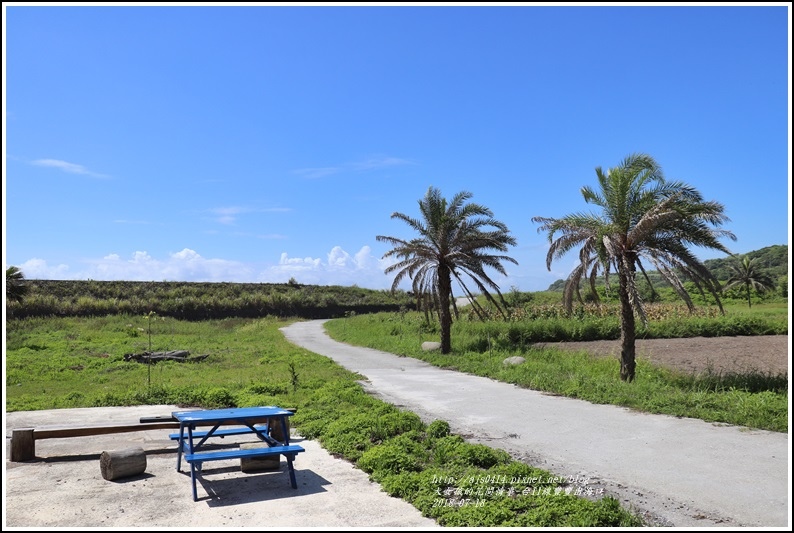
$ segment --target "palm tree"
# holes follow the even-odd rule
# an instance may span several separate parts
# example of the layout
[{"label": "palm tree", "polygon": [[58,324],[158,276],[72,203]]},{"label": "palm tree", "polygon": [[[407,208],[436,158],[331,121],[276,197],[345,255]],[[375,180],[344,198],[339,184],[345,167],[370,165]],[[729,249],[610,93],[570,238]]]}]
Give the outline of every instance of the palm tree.
[{"label": "palm tree", "polygon": [[653,158],[645,154],[632,154],[623,160],[620,165],[605,172],[599,167],[595,168],[599,186],[598,191],[586,186],[581,189],[585,202],[601,207],[601,214],[578,213],[559,218],[532,217],[532,221],[541,224],[538,231],[547,232],[550,245],[546,260],[549,271],[554,258],[562,257],[573,248],[579,247],[579,262],[566,281],[562,300],[570,313],[574,294],[580,298],[579,289],[581,280],[588,277],[591,291],[596,301],[595,280],[602,271],[608,288],[610,271],[618,275],[618,291],[621,308],[621,357],[620,378],[625,381],[633,381],[635,374],[635,312],[647,326],[647,319],[636,282],[638,268],[650,286],[643,261],[654,267],[686,303],[691,313],[695,306],[678,275],[691,279],[702,295],[706,290],[714,296],[720,309],[724,313],[719,297],[719,283],[709,270],[688,250],[689,245],[729,252],[719,241],[722,236],[735,240],[733,233],[718,228],[728,220],[720,203],[704,200],[697,190],[679,181],[666,181],[661,168]]},{"label": "palm tree", "polygon": [[751,307],[751,288],[756,291],[763,292],[767,290],[774,289],[775,285],[774,281],[769,275],[758,270],[756,264],[757,258],[751,259],[745,255],[742,260],[728,265],[732,272],[729,278],[723,288],[723,292],[738,286],[744,286],[746,291],[748,307]]},{"label": "palm tree", "polygon": [[25,281],[24,275],[18,267],[14,266],[9,266],[6,271],[6,297],[7,301],[13,301],[21,304],[29,291],[29,286],[25,284],[24,279]]},{"label": "palm tree", "polygon": [[465,190],[458,193],[448,202],[438,189],[431,186],[419,204],[421,218],[417,219],[396,211],[390,217],[402,220],[418,233],[419,237],[410,240],[378,235],[376,239],[394,246],[383,258],[396,257],[398,261],[385,269],[385,274],[397,272],[392,285],[392,291],[396,290],[399,284],[406,276],[411,280],[414,294],[430,297],[438,310],[441,329],[441,353],[451,352],[451,314],[452,278],[456,280],[475,306],[473,294],[464,281],[464,276],[470,278],[481,293],[501,311],[502,309],[487,289],[493,290],[504,303],[498,286],[485,272],[486,267],[492,268],[502,275],[507,275],[501,262],[506,261],[518,264],[513,258],[503,255],[493,255],[493,251],[506,252],[509,245],[516,245],[516,240],[510,234],[505,224],[494,219],[490,209],[475,203],[466,203],[473,195]]}]

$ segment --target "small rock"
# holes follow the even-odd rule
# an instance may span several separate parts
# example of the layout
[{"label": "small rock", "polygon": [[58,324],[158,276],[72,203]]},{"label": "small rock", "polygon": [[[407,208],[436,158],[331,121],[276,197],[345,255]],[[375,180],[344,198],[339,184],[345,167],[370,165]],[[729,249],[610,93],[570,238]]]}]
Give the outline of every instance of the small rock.
[{"label": "small rock", "polygon": [[421,346],[422,350],[427,351],[431,351],[438,350],[442,347],[440,342],[436,342],[426,341],[427,342],[423,342]]},{"label": "small rock", "polygon": [[507,358],[503,360],[503,364],[508,365],[517,365],[522,363],[526,361],[524,357],[517,356],[513,356]]}]

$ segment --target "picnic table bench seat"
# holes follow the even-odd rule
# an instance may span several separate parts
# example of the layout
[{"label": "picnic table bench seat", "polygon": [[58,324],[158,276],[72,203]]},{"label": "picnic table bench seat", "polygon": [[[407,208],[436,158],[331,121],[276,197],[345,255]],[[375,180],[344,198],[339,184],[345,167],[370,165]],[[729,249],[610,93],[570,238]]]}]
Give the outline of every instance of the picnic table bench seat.
[{"label": "picnic table bench seat", "polygon": [[241,458],[261,457],[277,455],[284,455],[287,459],[290,478],[290,484],[293,489],[297,489],[297,483],[294,472],[293,461],[296,455],[301,452],[305,451],[304,448],[298,445],[289,445],[285,446],[277,446],[257,448],[223,450],[219,451],[195,453],[186,453],[184,456],[185,461],[189,463],[191,467],[191,481],[194,501],[197,501],[196,472],[201,470],[202,463],[208,461],[227,460]]},{"label": "picnic table bench seat", "polygon": [[[217,436],[219,437],[241,435],[250,434],[255,432],[249,427],[233,427],[235,428],[221,429],[216,430],[212,435],[213,437]],[[202,438],[208,435],[209,431],[207,429],[202,431],[193,431],[193,438]],[[172,440],[180,440],[180,433],[171,433],[168,437]],[[260,431],[267,431],[267,424],[254,426]]]}]

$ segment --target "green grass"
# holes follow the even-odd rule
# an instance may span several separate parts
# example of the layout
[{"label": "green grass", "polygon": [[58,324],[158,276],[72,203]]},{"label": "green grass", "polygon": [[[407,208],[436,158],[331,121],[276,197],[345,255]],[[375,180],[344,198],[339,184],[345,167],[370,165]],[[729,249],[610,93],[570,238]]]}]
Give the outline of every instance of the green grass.
[{"label": "green grass", "polygon": [[622,507],[611,495],[587,494],[588,486],[511,459],[506,452],[467,442],[450,432],[444,420],[425,425],[417,415],[383,402],[365,393],[356,380],[361,378],[326,358],[290,344],[279,330],[292,321],[272,318],[208,320],[197,323],[161,318],[151,323],[151,351],[188,350],[194,355],[210,354],[208,358],[198,363],[161,362],[150,366],[124,360],[124,353],[140,353],[150,349],[148,322],[140,316],[111,316],[99,318],[38,318],[11,320],[6,323],[6,411],[85,407],[166,404],[211,408],[274,405],[298,409],[291,422],[304,437],[318,440],[327,450],[356,464],[392,495],[406,500],[443,526],[627,527],[645,525],[640,517]]},{"label": "green grass", "polygon": [[[438,340],[438,325],[426,323],[419,313],[381,313],[333,320],[326,323],[326,329],[333,338],[345,342],[421,359],[436,366],[491,378],[532,389],[550,392],[595,403],[619,405],[646,412],[657,413],[782,432],[788,429],[788,376],[750,372],[743,374],[719,374],[712,372],[690,375],[656,366],[639,356],[635,382],[625,383],[619,379],[617,362],[612,359],[593,356],[583,351],[572,352],[550,348],[535,348],[531,342],[544,339],[538,336],[527,341],[526,330],[536,335],[538,331],[553,337],[564,334],[571,327],[586,330],[589,324],[595,330],[603,329],[599,320],[571,321],[566,324],[560,319],[536,320],[527,328],[508,322],[490,321],[486,323],[459,321],[454,324],[452,335],[453,352],[445,355],[421,350],[421,342]],[[721,326],[723,318],[705,319],[696,317],[693,322],[697,328]],[[503,365],[502,360],[516,354],[527,360],[519,365]],[[778,311],[772,313],[774,320],[780,319]],[[751,316],[754,321],[762,320],[756,314]]]}]

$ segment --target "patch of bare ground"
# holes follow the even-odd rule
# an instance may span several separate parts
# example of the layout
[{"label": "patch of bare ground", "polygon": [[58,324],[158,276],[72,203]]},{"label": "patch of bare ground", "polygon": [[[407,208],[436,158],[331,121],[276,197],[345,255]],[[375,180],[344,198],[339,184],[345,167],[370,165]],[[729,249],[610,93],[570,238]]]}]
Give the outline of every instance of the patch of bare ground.
[{"label": "patch of bare ground", "polygon": [[[756,372],[775,375],[788,373],[790,351],[788,335],[769,335],[765,336],[704,337],[664,339],[637,339],[636,344],[636,355],[638,359],[645,359],[662,366],[692,373],[699,373],[709,370],[719,373],[733,373]],[[544,346],[571,350],[582,350],[597,356],[613,357],[617,360],[620,356],[620,340],[600,340],[598,341],[546,343],[538,343],[534,345],[540,347]]]}]

